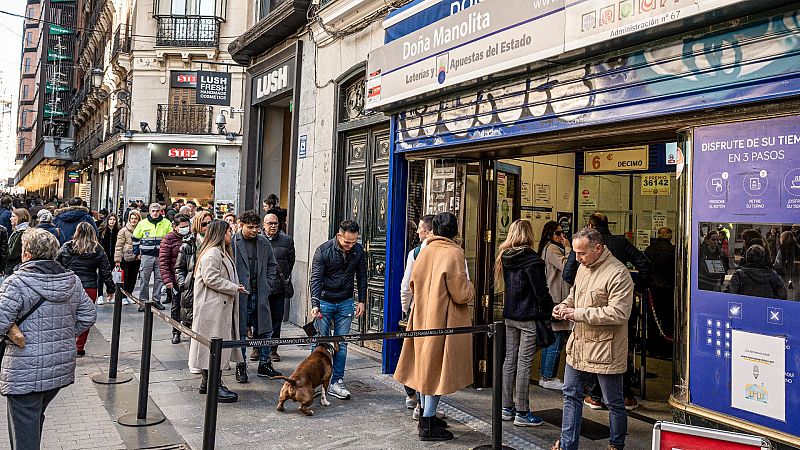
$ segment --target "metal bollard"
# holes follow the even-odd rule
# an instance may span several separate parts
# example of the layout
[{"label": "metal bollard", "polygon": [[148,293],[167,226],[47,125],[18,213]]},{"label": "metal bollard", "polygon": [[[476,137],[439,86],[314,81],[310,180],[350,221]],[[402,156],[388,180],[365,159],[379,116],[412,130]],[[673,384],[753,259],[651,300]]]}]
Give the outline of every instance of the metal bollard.
[{"label": "metal bollard", "polygon": [[91,379],[98,384],[121,384],[132,380],[132,376],[128,374],[118,375],[119,337],[120,335],[122,308],[122,292],[121,288],[122,284],[117,283],[116,286],[114,297],[111,344],[111,349],[109,359],[109,368],[107,374],[98,374]]},{"label": "metal bollard", "polygon": [[118,423],[125,426],[136,427],[150,426],[158,424],[164,421],[165,417],[161,414],[152,413],[148,414],[147,410],[149,393],[149,378],[152,340],[153,318],[152,310],[154,301],[148,299],[145,303],[140,372],[140,379],[138,393],[137,414],[130,413],[122,416],[118,419]]},{"label": "metal bollard", "polygon": [[[219,368],[221,364],[222,338],[214,337],[211,340],[208,377],[206,398],[203,439],[203,450],[213,450],[215,447],[215,440],[218,404],[218,394],[221,381],[221,372]],[[239,351],[238,348],[233,351]]]},{"label": "metal bollard", "polygon": [[475,447],[475,449],[512,450],[514,448],[502,444],[502,393],[503,389],[502,376],[503,367],[505,352],[506,328],[504,322],[500,321],[496,321],[493,325],[493,375],[492,398],[492,444]]}]

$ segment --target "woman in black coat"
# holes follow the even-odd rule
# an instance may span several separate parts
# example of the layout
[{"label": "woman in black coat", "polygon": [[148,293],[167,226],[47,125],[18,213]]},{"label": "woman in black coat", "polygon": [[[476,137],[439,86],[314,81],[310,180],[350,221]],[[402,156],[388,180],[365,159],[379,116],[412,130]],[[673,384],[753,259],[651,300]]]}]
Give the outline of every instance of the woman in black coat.
[{"label": "woman in black coat", "polygon": [[533,249],[535,242],[534,234],[530,222],[526,220],[516,220],[510,225],[507,240],[500,245],[495,268],[495,280],[502,278],[505,284],[504,299],[504,314],[507,333],[505,362],[503,368],[503,420],[513,420],[516,426],[536,426],[542,424],[543,419],[530,413],[529,396],[529,383],[532,361],[537,347],[543,348],[548,346],[556,339],[551,327],[552,310],[554,306],[545,275],[545,263]]},{"label": "woman in black coat", "polygon": [[[109,296],[113,295],[115,286],[111,272],[111,266],[105,252],[99,243],[94,228],[87,222],[81,222],[77,227],[72,240],[66,242],[60,249],[56,259],[64,268],[73,272],[78,276],[84,289],[93,302],[96,301],[99,287],[98,274],[105,286]],[[78,356],[85,355],[84,347],[88,337],[88,330],[77,337],[77,346]]]}]

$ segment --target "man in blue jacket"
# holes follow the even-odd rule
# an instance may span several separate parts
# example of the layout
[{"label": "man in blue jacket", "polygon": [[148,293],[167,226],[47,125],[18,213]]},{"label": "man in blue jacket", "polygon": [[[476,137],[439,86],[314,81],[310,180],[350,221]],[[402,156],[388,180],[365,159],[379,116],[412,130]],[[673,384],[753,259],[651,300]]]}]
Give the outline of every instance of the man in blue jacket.
[{"label": "man in blue jacket", "polygon": [[[315,319],[320,318],[317,323],[321,336],[348,334],[352,324],[354,309],[356,319],[364,314],[367,286],[367,269],[364,249],[358,241],[359,235],[359,225],[353,220],[344,220],[340,225],[336,236],[318,247],[313,258],[310,284],[311,288],[312,315]],[[343,382],[347,350],[347,343],[340,343],[340,350],[333,355],[333,372],[328,394],[341,399],[350,399],[350,394]],[[354,304],[354,278],[358,279],[358,302]]]},{"label": "man in blue jacket", "polygon": [[61,231],[61,239],[65,242],[71,240],[79,223],[84,222],[88,223],[97,231],[97,226],[93,217],[88,208],[82,206],[83,200],[77,196],[68,201],[67,207],[56,211],[55,217],[52,224]]}]

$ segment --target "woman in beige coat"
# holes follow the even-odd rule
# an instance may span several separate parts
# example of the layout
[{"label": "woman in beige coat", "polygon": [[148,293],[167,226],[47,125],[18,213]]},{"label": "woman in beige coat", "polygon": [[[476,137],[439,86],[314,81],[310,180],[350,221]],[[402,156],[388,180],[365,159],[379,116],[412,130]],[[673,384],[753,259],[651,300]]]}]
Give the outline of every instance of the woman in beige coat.
[{"label": "woman in beige coat", "polygon": [[[231,240],[232,230],[227,222],[220,220],[213,220],[208,226],[203,244],[199,249],[194,274],[194,293],[192,330],[206,338],[219,337],[225,340],[238,340],[238,303],[239,293],[246,292],[245,287],[239,284],[232,257]],[[202,379],[199,391],[202,395],[207,392],[208,370],[221,370],[227,367],[230,361],[242,362],[242,353],[231,349],[222,349],[221,367],[209,368],[209,350],[193,339],[190,344],[189,367],[202,368]],[[235,403],[239,396],[220,383],[218,396],[221,403]]]},{"label": "woman in beige coat", "polygon": [[[463,250],[453,240],[457,233],[457,219],[450,213],[438,213],[433,221],[433,236],[428,239],[426,248],[421,252],[415,262],[411,277],[410,286],[414,300],[407,326],[408,331],[471,326],[471,316],[468,304],[475,299],[474,287],[467,277]],[[394,378],[399,382],[420,392],[423,408],[419,423],[419,435],[421,440],[448,440],[454,437],[446,428],[446,422],[435,415],[441,395],[451,394],[473,383],[472,372],[472,335],[461,335],[428,337],[405,340]]]},{"label": "woman in beige coat", "polygon": [[[556,305],[562,302],[569,294],[571,285],[564,281],[562,274],[567,258],[569,242],[560,224],[555,221],[549,221],[543,226],[538,254],[545,261],[546,277],[551,297]],[[561,355],[574,324],[570,321],[560,320],[554,320],[551,325],[556,337],[555,342],[541,351],[541,377],[538,384],[545,388],[559,391],[563,390],[563,383],[557,376]]]},{"label": "woman in beige coat", "polygon": [[[134,291],[135,286],[137,279],[141,261],[139,256],[134,253],[133,246],[132,233],[141,219],[141,214],[135,210],[131,210],[129,214],[127,224],[121,228],[117,236],[113,258],[116,268],[123,270],[123,290],[130,293]],[[127,305],[133,302],[125,296],[122,300],[123,305]]]}]

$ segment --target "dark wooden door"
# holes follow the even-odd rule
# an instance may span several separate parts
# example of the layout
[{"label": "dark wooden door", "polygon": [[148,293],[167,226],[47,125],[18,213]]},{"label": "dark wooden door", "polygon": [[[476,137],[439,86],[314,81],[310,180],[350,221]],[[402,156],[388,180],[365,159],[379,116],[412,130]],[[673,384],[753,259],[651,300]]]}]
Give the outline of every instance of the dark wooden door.
[{"label": "dark wooden door", "polygon": [[[386,235],[388,223],[389,141],[389,128],[384,126],[347,132],[342,141],[345,188],[337,215],[337,220],[353,219],[361,226],[360,238],[366,252],[368,271],[367,296],[365,315],[353,322],[352,331],[358,333],[383,332]],[[377,351],[381,351],[382,341],[368,341],[363,345]]]}]

